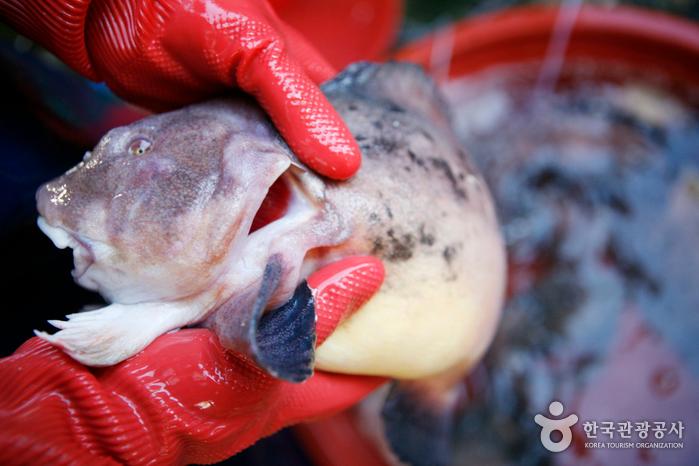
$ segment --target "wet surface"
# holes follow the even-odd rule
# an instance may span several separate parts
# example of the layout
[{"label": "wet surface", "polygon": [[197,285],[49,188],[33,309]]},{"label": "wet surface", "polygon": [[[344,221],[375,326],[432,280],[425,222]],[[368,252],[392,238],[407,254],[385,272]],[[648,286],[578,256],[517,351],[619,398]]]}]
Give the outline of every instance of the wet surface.
[{"label": "wet surface", "polygon": [[[691,464],[699,454],[699,389],[699,356],[695,350],[699,326],[699,288],[695,285],[699,262],[699,123],[695,107],[657,86],[639,81],[611,84],[571,81],[556,93],[532,91],[531,68],[503,69],[449,84],[444,88],[452,104],[457,131],[485,175],[496,201],[507,242],[510,267],[509,299],[494,344],[470,381],[472,398],[460,422],[458,464]],[[620,436],[587,438],[581,424],[590,421],[646,421],[685,422],[684,438],[665,432],[659,441],[684,441],[683,449],[666,450],[635,448],[620,450],[585,448],[585,441],[618,441]],[[552,400],[562,401],[566,409],[562,417],[575,412],[581,420],[573,429],[573,446],[564,453],[552,454],[543,449],[533,415],[544,412]]]}]

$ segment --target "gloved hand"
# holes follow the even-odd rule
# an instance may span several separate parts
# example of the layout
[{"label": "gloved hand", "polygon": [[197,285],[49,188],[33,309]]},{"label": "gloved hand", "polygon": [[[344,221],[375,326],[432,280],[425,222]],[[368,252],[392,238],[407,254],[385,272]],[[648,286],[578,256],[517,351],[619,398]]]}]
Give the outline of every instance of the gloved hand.
[{"label": "gloved hand", "polygon": [[[161,336],[142,352],[117,366],[93,370],[81,365],[60,350],[37,338],[32,338],[9,357],[0,360],[0,464],[155,464],[208,463],[222,460],[287,425],[335,412],[353,404],[382,383],[384,379],[317,372],[304,383],[294,384],[273,379],[242,356],[225,351],[211,332],[203,329],[187,329]],[[351,257],[330,265],[310,276],[307,282],[315,294],[318,345],[322,342],[344,318],[361,306],[381,285],[384,271],[380,261],[370,257]]]},{"label": "gloved hand", "polygon": [[20,32],[47,48],[80,73],[94,80],[105,81],[114,92],[127,100],[154,110],[161,110],[201,100],[235,86],[253,95],[267,112],[295,154],[312,169],[331,178],[347,179],[359,169],[360,151],[349,130],[316,85],[332,76],[335,72],[316,51],[297,33],[281,21],[265,0],[99,0],[0,0],[0,15]]}]

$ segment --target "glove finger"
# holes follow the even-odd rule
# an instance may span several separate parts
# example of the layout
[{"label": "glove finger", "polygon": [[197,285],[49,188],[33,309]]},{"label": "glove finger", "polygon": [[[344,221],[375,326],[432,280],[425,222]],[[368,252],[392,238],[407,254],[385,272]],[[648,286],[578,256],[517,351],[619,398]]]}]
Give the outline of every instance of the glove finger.
[{"label": "glove finger", "polygon": [[236,70],[236,80],[243,90],[253,95],[270,116],[275,125],[296,155],[314,171],[334,179],[347,179],[356,173],[361,163],[361,154],[358,146],[351,133],[335,110],[317,86],[303,71],[300,66],[291,60],[281,44],[280,40],[273,40],[260,49],[256,49],[242,58]]},{"label": "glove finger", "polygon": [[314,291],[317,319],[316,327],[317,341],[318,347],[342,321],[357,310],[377,292],[384,280],[384,267],[380,260],[371,256],[352,256],[333,263],[312,274],[307,280],[310,287]]},{"label": "glove finger", "polygon": [[283,27],[285,39],[287,44],[294,44],[290,49],[292,57],[304,70],[307,76],[316,83],[320,84],[332,78],[338,72],[315,47],[300,33],[290,26],[284,25]]},{"label": "glove finger", "polygon": [[275,430],[312,418],[326,416],[336,413],[357,403],[367,395],[386,382],[385,378],[380,377],[339,374],[318,371],[308,380],[302,384],[284,383],[284,387],[279,393],[277,422],[273,424]]},{"label": "glove finger", "polygon": [[276,32],[283,37],[286,48],[290,54],[290,58],[302,68],[310,79],[319,84],[329,79],[336,74],[337,71],[317,49],[312,44],[309,40],[295,28],[286,23],[277,13],[268,1],[259,1],[258,6],[264,10],[266,19]]}]

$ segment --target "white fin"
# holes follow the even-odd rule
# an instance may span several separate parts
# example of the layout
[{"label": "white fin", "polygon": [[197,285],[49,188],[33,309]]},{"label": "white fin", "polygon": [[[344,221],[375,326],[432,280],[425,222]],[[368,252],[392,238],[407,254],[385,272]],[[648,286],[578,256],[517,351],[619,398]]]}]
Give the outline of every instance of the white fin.
[{"label": "white fin", "polygon": [[165,303],[145,303],[129,305],[114,304],[95,310],[68,315],[66,321],[49,320],[49,323],[60,330],[56,333],[51,335],[45,332],[34,331],[37,336],[61,348],[77,361],[89,366],[108,366],[116,364],[138,353],[159,336],[171,330],[187,325],[197,317],[190,307]]}]

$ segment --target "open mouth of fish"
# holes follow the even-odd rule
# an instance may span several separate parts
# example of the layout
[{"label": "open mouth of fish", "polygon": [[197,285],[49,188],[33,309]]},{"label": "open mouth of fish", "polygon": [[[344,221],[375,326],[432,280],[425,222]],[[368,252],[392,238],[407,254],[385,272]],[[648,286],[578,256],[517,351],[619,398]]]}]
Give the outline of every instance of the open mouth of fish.
[{"label": "open mouth of fish", "polygon": [[290,207],[296,207],[305,202],[304,196],[300,191],[299,187],[287,169],[271,186],[270,186],[254,217],[250,229],[250,234],[267,226],[283,218],[288,213]]},{"label": "open mouth of fish", "polygon": [[95,261],[95,256],[93,250],[93,241],[78,234],[62,227],[50,225],[44,217],[39,217],[37,223],[42,232],[48,236],[57,248],[64,249],[68,247],[73,250],[74,268],[72,272],[73,277],[78,280],[83,276]]},{"label": "open mouth of fish", "polygon": [[[293,227],[313,214],[314,210],[310,197],[296,176],[291,172],[295,169],[291,167],[286,170],[272,183],[254,215],[248,235],[252,235],[256,232],[267,228],[281,234]],[[61,225],[53,225],[44,216],[40,216],[37,222],[41,231],[49,237],[56,247],[60,249],[71,248],[73,252],[74,267],[72,274],[75,280],[80,281],[94,263],[101,250],[109,247],[100,242],[71,230]],[[84,287],[89,284],[80,282]]]}]

